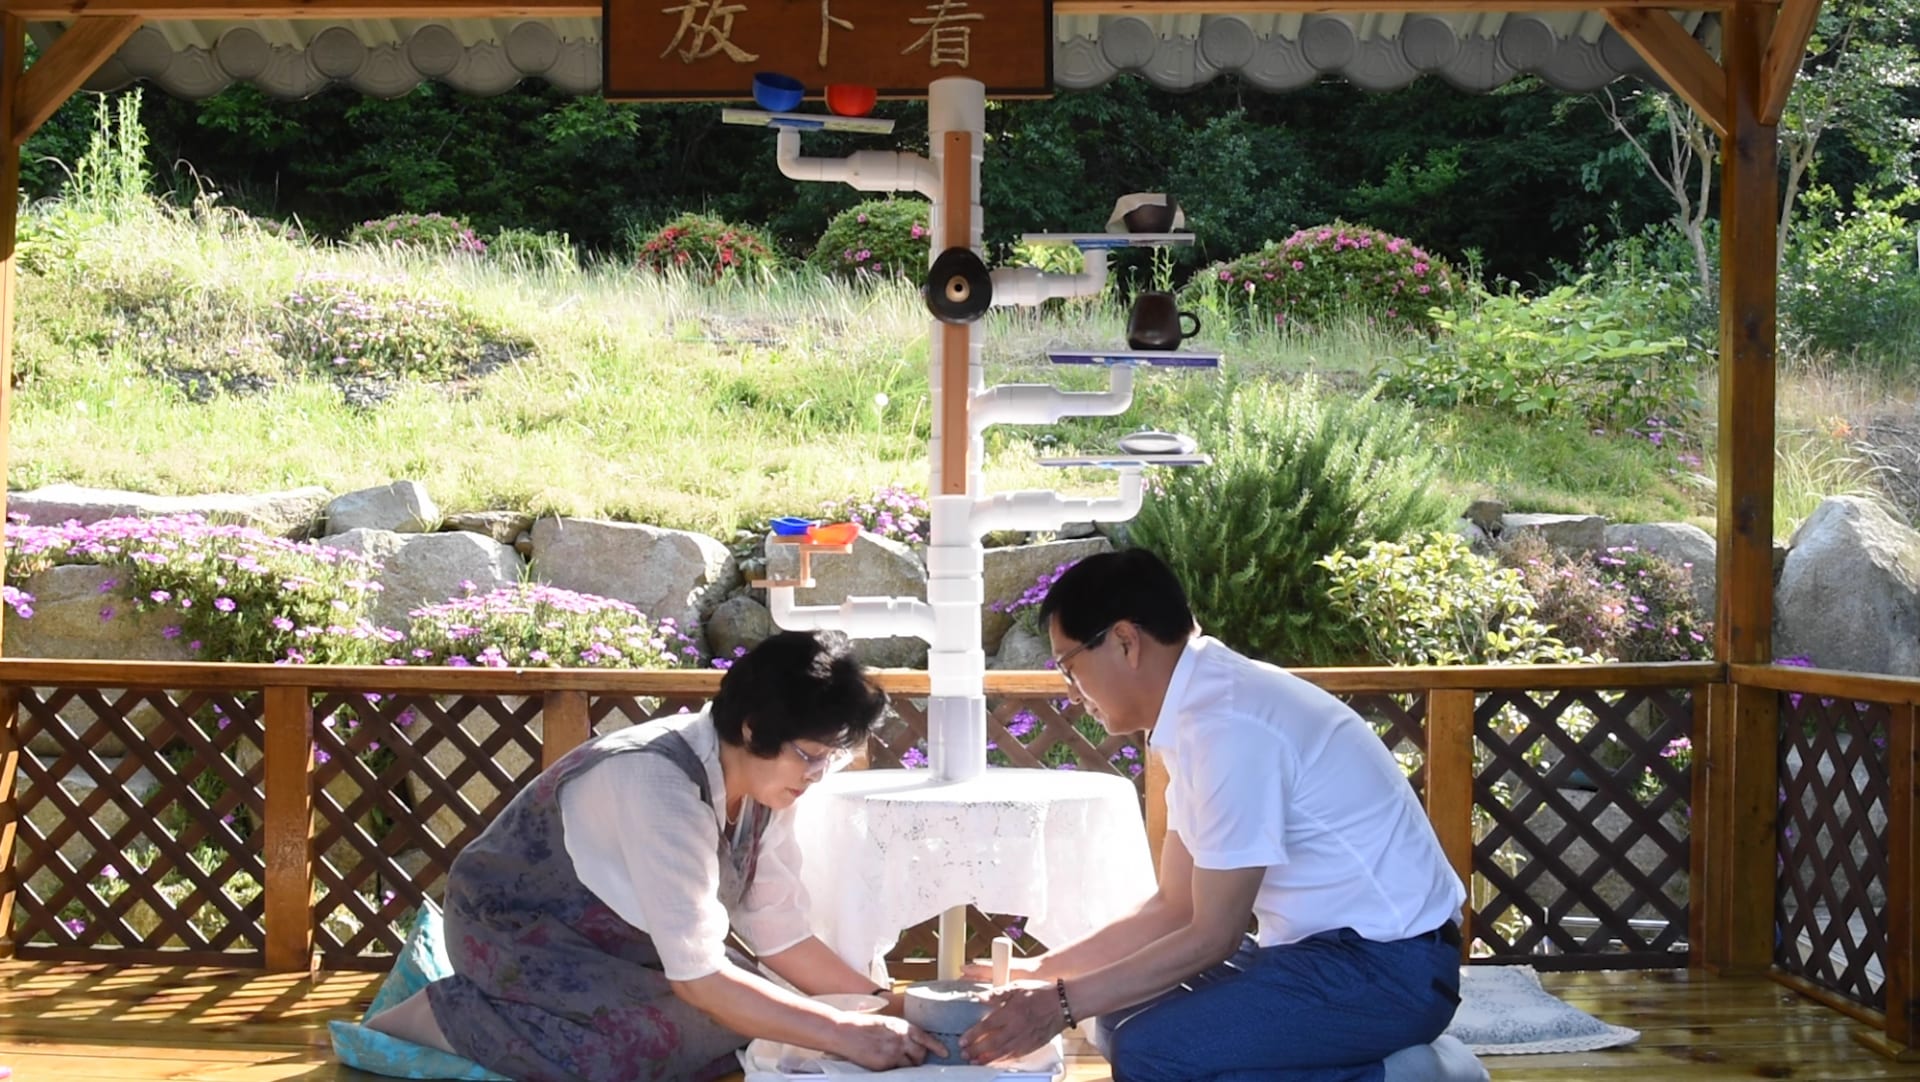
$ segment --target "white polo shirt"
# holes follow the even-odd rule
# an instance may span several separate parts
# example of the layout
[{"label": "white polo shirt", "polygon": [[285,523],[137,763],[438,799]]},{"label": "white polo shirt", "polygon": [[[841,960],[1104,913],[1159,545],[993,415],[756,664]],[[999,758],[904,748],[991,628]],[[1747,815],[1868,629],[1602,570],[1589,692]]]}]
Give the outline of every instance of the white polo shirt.
[{"label": "white polo shirt", "polygon": [[1149,741],[1170,772],[1167,794],[1168,827],[1184,841],[1198,869],[1266,868],[1254,906],[1260,946],[1291,943],[1330,929],[1351,928],[1369,940],[1388,942],[1431,931],[1446,921],[1457,920],[1465,893],[1403,771],[1372,728],[1340,700],[1282,669],[1246,658],[1210,637],[1195,637],[1185,645]]},{"label": "white polo shirt", "polygon": [[[725,941],[731,926],[761,958],[779,953],[809,937],[808,898],[800,879],[800,852],[792,830],[793,808],[773,812],[761,840],[754,879],[740,905],[729,911],[718,898],[720,832],[724,829],[723,810],[700,799],[698,790],[679,767],[662,755],[630,753],[609,757],[570,780],[559,793],[566,848],[579,881],[628,924],[650,935],[668,979],[686,982],[719,971],[725,959]],[[706,768],[709,790],[723,805],[725,788],[719,760],[720,741],[710,716],[704,711],[652,723],[679,730]]]}]

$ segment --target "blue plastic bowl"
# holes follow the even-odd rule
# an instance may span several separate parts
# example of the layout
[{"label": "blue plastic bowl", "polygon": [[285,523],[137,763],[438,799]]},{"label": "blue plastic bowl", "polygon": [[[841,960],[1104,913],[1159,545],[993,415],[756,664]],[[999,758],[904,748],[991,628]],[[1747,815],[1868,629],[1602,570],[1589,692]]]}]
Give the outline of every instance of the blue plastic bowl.
[{"label": "blue plastic bowl", "polygon": [[772,531],[777,535],[785,536],[804,535],[810,527],[814,525],[814,521],[806,518],[787,516],[773,519],[770,524]]},{"label": "blue plastic bowl", "polygon": [[762,108],[772,112],[788,112],[800,106],[804,96],[804,87],[798,80],[777,72],[758,72],[753,76],[752,91],[754,99]]}]

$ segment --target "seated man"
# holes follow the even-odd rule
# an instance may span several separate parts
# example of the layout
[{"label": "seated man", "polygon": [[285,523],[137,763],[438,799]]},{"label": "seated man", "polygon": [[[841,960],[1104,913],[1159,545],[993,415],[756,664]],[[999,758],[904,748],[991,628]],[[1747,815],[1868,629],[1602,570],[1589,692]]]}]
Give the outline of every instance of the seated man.
[{"label": "seated man", "polygon": [[1333,696],[1277,667],[1247,659],[1197,631],[1184,591],[1165,563],[1137,549],[1089,557],[1055,582],[1039,611],[1072,697],[1110,732],[1148,731],[1168,770],[1167,821],[1157,892],[1131,914],[1073,944],[1015,964],[1015,983],[996,994],[994,1010],[962,1039],[969,1057],[981,1063],[1031,1050],[1083,1017],[1098,1016],[1096,1042],[1112,1064],[1115,1082],[1191,1082],[1204,1079],[1376,1082],[1384,1078],[1485,1078],[1466,1046],[1441,1035],[1458,1005],[1462,888],[1402,770],[1366,722]]}]

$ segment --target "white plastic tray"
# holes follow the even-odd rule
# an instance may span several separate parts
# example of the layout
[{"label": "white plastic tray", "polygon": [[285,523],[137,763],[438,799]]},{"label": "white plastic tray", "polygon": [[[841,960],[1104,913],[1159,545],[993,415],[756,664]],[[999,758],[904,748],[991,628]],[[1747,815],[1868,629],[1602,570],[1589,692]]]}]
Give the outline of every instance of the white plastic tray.
[{"label": "white plastic tray", "polygon": [[1207,453],[1191,454],[1138,455],[1120,454],[1054,457],[1037,459],[1039,465],[1049,467],[1077,467],[1115,469],[1142,468],[1152,466],[1196,466],[1211,465],[1212,459]]},{"label": "white plastic tray", "polygon": [[748,126],[785,127],[806,130],[848,131],[887,135],[893,131],[894,121],[890,119],[867,117],[849,117],[828,113],[807,113],[773,112],[755,109],[722,108],[721,118],[723,123]]},{"label": "white plastic tray", "polygon": [[1119,233],[1096,232],[1092,233],[1026,233],[1021,236],[1021,243],[1044,245],[1071,245],[1084,249],[1109,249],[1131,247],[1177,246],[1191,244],[1195,239],[1193,233]]},{"label": "white plastic tray", "polygon": [[1217,351],[1176,351],[1122,350],[1071,350],[1049,351],[1046,356],[1054,364],[1113,366],[1146,365],[1160,367],[1193,368],[1213,368],[1219,366],[1223,355]]}]

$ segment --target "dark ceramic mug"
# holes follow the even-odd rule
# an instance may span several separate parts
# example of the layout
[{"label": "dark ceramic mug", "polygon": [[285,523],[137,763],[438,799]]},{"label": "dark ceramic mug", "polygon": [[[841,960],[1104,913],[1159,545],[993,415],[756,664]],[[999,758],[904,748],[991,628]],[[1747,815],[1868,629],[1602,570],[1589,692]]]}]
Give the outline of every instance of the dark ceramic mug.
[{"label": "dark ceramic mug", "polygon": [[[1147,291],[1137,295],[1132,307],[1127,330],[1128,345],[1131,350],[1177,350],[1184,339],[1197,335],[1202,327],[1199,317],[1191,311],[1179,310],[1173,293],[1161,291]],[[1186,321],[1191,321],[1191,330],[1185,327]]]}]

